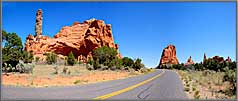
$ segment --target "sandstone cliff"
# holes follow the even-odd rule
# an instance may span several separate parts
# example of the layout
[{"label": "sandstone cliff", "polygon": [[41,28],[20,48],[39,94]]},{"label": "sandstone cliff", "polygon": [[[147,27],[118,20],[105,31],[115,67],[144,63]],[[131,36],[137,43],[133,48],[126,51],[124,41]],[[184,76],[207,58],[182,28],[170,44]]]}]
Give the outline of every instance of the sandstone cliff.
[{"label": "sandstone cliff", "polygon": [[36,36],[30,35],[26,38],[25,49],[27,51],[32,51],[34,55],[41,57],[43,57],[43,54],[49,52],[54,52],[61,55],[66,56],[72,51],[77,59],[84,62],[88,59],[92,57],[92,51],[99,47],[103,46],[107,46],[113,48],[115,48],[118,52],[118,57],[121,58],[121,56],[118,50],[118,45],[114,43],[111,26],[110,24],[105,24],[103,20],[89,19],[91,20],[87,20],[82,23],[76,22],[74,22],[72,26],[66,26],[61,29],[53,38],[36,33]]}]

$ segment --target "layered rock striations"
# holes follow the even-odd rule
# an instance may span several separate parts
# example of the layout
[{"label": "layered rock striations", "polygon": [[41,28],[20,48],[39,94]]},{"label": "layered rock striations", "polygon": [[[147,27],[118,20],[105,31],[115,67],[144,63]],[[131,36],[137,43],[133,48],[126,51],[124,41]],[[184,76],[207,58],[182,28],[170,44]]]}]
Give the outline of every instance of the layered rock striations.
[{"label": "layered rock striations", "polygon": [[163,51],[161,57],[159,67],[160,65],[169,64],[179,64],[179,62],[176,55],[176,49],[174,45],[170,45],[166,47]]},{"label": "layered rock striations", "polygon": [[36,30],[36,36],[31,35],[31,34],[27,36],[25,46],[25,50],[28,51],[32,51],[34,55],[41,57],[46,53],[48,52],[52,52],[66,56],[72,51],[77,58],[81,61],[85,62],[90,58],[92,57],[92,51],[102,46],[107,46],[113,48],[115,48],[118,52],[118,57],[121,58],[121,56],[118,50],[119,46],[118,45],[114,43],[111,26],[110,24],[105,24],[103,20],[89,19],[91,20],[87,20],[82,23],[76,22],[74,22],[72,26],[66,26],[61,29],[53,38],[40,34],[41,31]]}]

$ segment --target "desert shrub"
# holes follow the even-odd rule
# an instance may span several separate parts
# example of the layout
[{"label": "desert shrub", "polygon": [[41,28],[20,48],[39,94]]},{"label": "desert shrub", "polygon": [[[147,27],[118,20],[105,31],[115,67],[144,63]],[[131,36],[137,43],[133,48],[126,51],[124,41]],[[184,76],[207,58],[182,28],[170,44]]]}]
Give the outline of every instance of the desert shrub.
[{"label": "desert shrub", "polygon": [[73,52],[71,51],[67,57],[67,61],[68,65],[74,65],[76,62]]},{"label": "desert shrub", "polygon": [[227,67],[231,70],[235,70],[236,68],[236,62],[234,61],[232,62],[225,62],[224,65],[223,71],[225,72],[226,71],[226,67]]},{"label": "desert shrub", "polygon": [[112,60],[111,60],[108,65],[109,68],[113,67],[111,66],[116,66],[117,69],[121,69],[123,62],[121,59],[117,58],[116,58]]},{"label": "desert shrub", "polygon": [[17,71],[19,71],[21,73],[33,73],[33,70],[35,66],[34,64],[30,63],[25,64],[24,62],[20,60],[18,64],[16,66]]},{"label": "desert shrub", "polygon": [[12,64],[10,65],[13,67],[15,67],[18,63],[20,59],[21,61],[22,55],[22,49],[23,47],[21,38],[15,33],[7,33],[6,31],[2,30],[2,42],[6,43],[5,44],[4,46],[3,44],[2,51],[2,63]]},{"label": "desert shrub", "polygon": [[232,86],[228,88],[226,92],[226,94],[231,96],[234,95],[235,95],[236,91],[236,69],[232,70],[228,68],[230,67],[226,67],[225,71],[225,75],[224,76],[223,81],[228,81],[231,85]]},{"label": "desert shrub", "polygon": [[82,62],[80,61],[78,61],[78,64],[82,64]]},{"label": "desert shrub", "polygon": [[123,64],[123,66],[127,66],[131,67],[134,63],[133,59],[132,59],[128,57],[124,57],[122,60]]},{"label": "desert shrub", "polygon": [[99,59],[95,60],[97,61],[94,61],[93,66],[95,71],[96,70],[101,68],[99,61]]},{"label": "desert shrub", "polygon": [[160,65],[155,68],[160,69],[167,69],[168,68],[167,65],[163,64]]},{"label": "desert shrub", "polygon": [[81,80],[78,80],[74,81],[74,84],[77,84],[81,82]]},{"label": "desert shrub", "polygon": [[194,87],[193,86],[192,91],[195,91],[197,89]]},{"label": "desert shrub", "polygon": [[106,66],[102,64],[98,65],[100,66],[100,70],[108,70],[109,69],[108,66]]},{"label": "desert shrub", "polygon": [[98,60],[99,64],[104,64],[104,62],[112,60],[116,58],[117,56],[116,57],[117,53],[117,52],[114,48],[106,47],[108,46],[103,46],[99,48],[98,48],[93,51],[93,58],[94,62],[96,60]]},{"label": "desert shrub", "polygon": [[116,66],[112,66],[111,68],[110,66],[110,70],[116,70],[118,68]]},{"label": "desert shrub", "polygon": [[4,63],[2,69],[3,72],[8,73],[6,72],[11,72],[12,71],[12,67],[11,64]]},{"label": "desert shrub", "polygon": [[94,61],[91,57],[87,62],[87,64],[93,65],[94,63]]},{"label": "desert shrub", "polygon": [[33,59],[34,59],[33,54],[32,52],[23,51],[22,54],[22,59],[24,63],[31,63]]},{"label": "desert shrub", "polygon": [[141,62],[143,61],[141,59],[137,58],[134,63],[132,67],[133,69],[137,71],[144,67],[144,66]]},{"label": "desert shrub", "polygon": [[185,91],[187,92],[191,89],[189,87],[185,87],[184,90]]},{"label": "desert shrub", "polygon": [[2,72],[8,73],[7,72],[7,67],[8,69],[7,65],[8,67],[7,63],[4,63],[2,68]]},{"label": "desert shrub", "polygon": [[57,65],[56,65],[53,67],[55,71],[54,74],[58,74],[59,69]]},{"label": "desert shrub", "polygon": [[54,53],[47,53],[44,55],[48,56],[46,58],[46,60],[48,64],[52,64],[57,62],[57,55]]},{"label": "desert shrub", "polygon": [[35,65],[31,63],[28,63],[24,69],[24,72],[27,73],[31,73],[32,75],[33,71],[33,70],[35,66]]},{"label": "desert shrub", "polygon": [[[182,70],[186,70],[186,67],[182,64],[173,64],[172,67],[173,69]],[[166,67],[163,67],[163,69],[167,68],[166,65],[163,65]]]},{"label": "desert shrub", "polygon": [[67,72],[68,68],[66,67],[64,67],[63,70],[63,74],[67,74]]},{"label": "desert shrub", "polygon": [[148,73],[149,71],[149,69],[145,68],[141,68],[140,71],[142,73]]},{"label": "desert shrub", "polygon": [[86,68],[89,70],[93,70],[94,69],[93,65],[89,64],[86,64]]},{"label": "desert shrub", "polygon": [[192,66],[194,66],[195,70],[202,71],[200,70],[204,70],[203,65],[200,63],[196,63]]},{"label": "desert shrub", "polygon": [[71,71],[69,69],[67,73],[69,76],[71,73]]},{"label": "desert shrub", "polygon": [[117,52],[114,48],[106,47],[108,46],[103,46],[99,48],[97,48],[97,49],[93,51],[93,61],[91,58],[88,63],[91,64],[93,64],[95,70],[98,69],[104,70],[109,69],[110,69],[114,66],[116,66],[116,69],[123,69],[123,60],[118,58],[117,56]]},{"label": "desert shrub", "polygon": [[37,63],[40,59],[40,57],[36,57],[35,60]]},{"label": "desert shrub", "polygon": [[13,68],[11,64],[9,64],[8,67],[8,72],[12,72],[13,70]]},{"label": "desert shrub", "polygon": [[195,91],[194,96],[195,99],[199,99],[200,97],[199,91]]},{"label": "desert shrub", "polygon": [[209,60],[205,60],[203,63],[203,69],[213,70],[219,72],[220,71],[224,71],[224,69],[226,66],[227,64],[229,68],[229,64],[231,63],[221,62],[217,61],[213,59],[207,59]]}]

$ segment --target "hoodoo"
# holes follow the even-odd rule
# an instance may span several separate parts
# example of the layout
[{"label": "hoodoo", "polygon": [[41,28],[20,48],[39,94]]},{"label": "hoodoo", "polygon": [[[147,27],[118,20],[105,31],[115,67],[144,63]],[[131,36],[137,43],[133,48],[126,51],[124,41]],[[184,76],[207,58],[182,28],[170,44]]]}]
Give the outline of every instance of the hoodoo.
[{"label": "hoodoo", "polygon": [[163,51],[161,56],[160,63],[159,65],[170,64],[178,64],[179,62],[176,56],[176,49],[174,45],[170,45],[166,47]]},{"label": "hoodoo", "polygon": [[43,19],[42,15],[43,13],[41,9],[39,9],[36,14],[36,18],[35,31],[36,36],[41,35],[42,35],[42,21]]},{"label": "hoodoo", "polygon": [[191,56],[188,58],[188,59],[186,64],[184,65],[190,65],[194,64],[194,63]]}]

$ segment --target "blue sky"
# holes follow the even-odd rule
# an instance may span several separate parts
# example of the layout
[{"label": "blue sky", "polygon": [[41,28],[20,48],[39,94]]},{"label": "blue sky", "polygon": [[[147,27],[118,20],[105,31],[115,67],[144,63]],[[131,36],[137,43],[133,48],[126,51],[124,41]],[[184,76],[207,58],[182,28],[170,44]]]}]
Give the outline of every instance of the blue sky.
[{"label": "blue sky", "polygon": [[24,45],[27,34],[34,34],[35,14],[38,8],[43,10],[43,34],[53,37],[63,26],[68,26],[72,25],[74,21],[82,22],[91,18],[103,20],[108,24],[112,24],[112,31],[115,42],[119,44],[119,49],[122,55],[134,58],[142,58],[143,63],[148,67],[154,67],[158,65],[163,50],[167,45],[172,44],[176,46],[177,56],[180,63],[186,62],[190,55],[195,62],[202,62],[204,51],[208,58],[217,55],[227,58],[228,55],[235,61],[235,49],[236,23],[235,2],[90,2],[16,2],[3,2],[2,15],[2,28],[8,32],[16,32],[22,39]]}]

